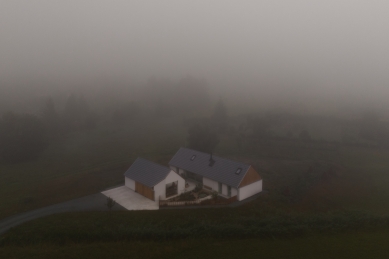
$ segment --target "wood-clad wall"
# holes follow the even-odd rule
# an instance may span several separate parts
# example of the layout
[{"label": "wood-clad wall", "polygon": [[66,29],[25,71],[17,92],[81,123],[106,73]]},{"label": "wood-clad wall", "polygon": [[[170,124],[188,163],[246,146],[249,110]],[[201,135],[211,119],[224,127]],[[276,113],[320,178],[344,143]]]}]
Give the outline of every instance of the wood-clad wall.
[{"label": "wood-clad wall", "polygon": [[138,182],[135,182],[135,191],[144,196],[154,201],[154,192],[151,188],[144,185]]},{"label": "wood-clad wall", "polygon": [[260,176],[255,170],[252,166],[250,166],[245,176],[242,180],[239,186],[239,188],[246,186],[257,181],[261,180],[261,178]]}]

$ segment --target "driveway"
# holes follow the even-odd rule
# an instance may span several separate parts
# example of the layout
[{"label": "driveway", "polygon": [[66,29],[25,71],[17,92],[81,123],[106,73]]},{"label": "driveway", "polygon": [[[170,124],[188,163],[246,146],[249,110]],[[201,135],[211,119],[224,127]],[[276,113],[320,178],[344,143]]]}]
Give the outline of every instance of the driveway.
[{"label": "driveway", "polygon": [[108,209],[106,205],[107,200],[107,196],[115,200],[117,203],[111,210],[158,210],[158,204],[137,193],[124,186],[119,187],[77,199],[61,203],[35,210],[13,216],[0,221],[0,235],[8,230],[25,222],[42,217],[54,214],[67,212],[90,211],[107,211]]},{"label": "driveway", "polygon": [[[99,193],[80,198],[46,207],[13,216],[0,221],[0,235],[7,231],[11,228],[21,224],[28,221],[42,217],[54,214],[67,212],[88,211],[107,211],[108,209],[106,205],[107,198],[103,194]],[[114,210],[127,210],[118,204],[111,209]]]},{"label": "driveway", "polygon": [[137,193],[125,186],[122,186],[102,192],[105,196],[110,197],[117,202],[116,203],[128,210],[158,210],[159,208],[157,203]]}]

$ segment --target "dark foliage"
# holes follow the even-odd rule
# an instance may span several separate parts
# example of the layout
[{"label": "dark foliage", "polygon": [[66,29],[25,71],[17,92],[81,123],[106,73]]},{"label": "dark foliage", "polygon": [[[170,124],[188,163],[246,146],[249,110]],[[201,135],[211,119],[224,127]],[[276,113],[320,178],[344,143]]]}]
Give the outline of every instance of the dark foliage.
[{"label": "dark foliage", "polygon": [[258,116],[252,115],[248,115],[246,119],[246,123],[242,125],[241,126],[242,129],[251,131],[251,135],[254,137],[262,139],[268,138],[270,134],[269,129],[271,125],[270,121],[266,118]]},{"label": "dark foliage", "polygon": [[126,105],[115,110],[112,115],[112,121],[118,124],[122,124],[130,121],[139,116],[140,112],[140,107],[136,104],[133,102],[131,102]]},{"label": "dark foliage", "polygon": [[90,110],[88,104],[86,100],[82,95],[78,97],[72,93],[68,98],[65,105],[62,122],[64,130],[68,131],[74,131],[86,129],[94,129],[97,125],[99,118],[96,113]]},{"label": "dark foliage", "polygon": [[389,146],[389,128],[386,122],[380,120],[380,118],[377,113],[373,112],[368,112],[366,113],[365,113],[360,122],[360,136],[365,139],[374,142],[379,145],[382,146]]},{"label": "dark foliage", "polygon": [[36,157],[47,147],[47,132],[45,129],[44,125],[35,115],[25,114],[20,115],[9,112],[9,113],[4,114],[0,123],[0,154],[5,161],[14,163],[28,160]]},{"label": "dark foliage", "polygon": [[192,192],[185,192],[187,193],[183,193],[178,196],[177,200],[180,201],[192,201],[196,200],[196,199]]},{"label": "dark foliage", "polygon": [[156,116],[169,117],[175,115],[192,115],[197,112],[209,107],[210,101],[208,90],[208,86],[205,80],[200,80],[190,76],[183,78],[178,82],[173,82],[167,79],[151,78],[143,89],[144,99],[144,103],[151,108]]},{"label": "dark foliage", "polygon": [[312,141],[312,139],[310,133],[306,130],[302,130],[299,135],[299,139],[304,142],[308,142]]},{"label": "dark foliage", "polygon": [[188,133],[189,133],[188,140],[189,147],[196,150],[208,153],[211,153],[217,145],[219,143],[219,139],[217,133],[212,128],[209,123],[204,122],[202,123],[199,122],[194,124],[189,128]]},{"label": "dark foliage", "polygon": [[57,134],[60,129],[60,117],[56,110],[55,105],[52,98],[50,97],[44,101],[44,104],[41,110],[41,118],[43,123],[44,123],[47,130],[50,135],[54,135]]},{"label": "dark foliage", "polygon": [[214,112],[211,118],[212,123],[214,126],[214,128],[218,131],[222,133],[226,132],[228,125],[228,119],[227,110],[222,99],[219,99],[219,100],[215,107]]}]

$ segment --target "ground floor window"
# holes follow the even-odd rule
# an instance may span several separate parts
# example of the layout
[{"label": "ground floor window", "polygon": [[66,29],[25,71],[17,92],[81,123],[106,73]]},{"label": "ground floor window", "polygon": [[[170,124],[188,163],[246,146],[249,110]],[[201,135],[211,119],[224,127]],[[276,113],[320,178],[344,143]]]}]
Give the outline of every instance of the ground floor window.
[{"label": "ground floor window", "polygon": [[166,198],[173,196],[178,194],[178,181],[173,182],[168,184],[166,184]]}]

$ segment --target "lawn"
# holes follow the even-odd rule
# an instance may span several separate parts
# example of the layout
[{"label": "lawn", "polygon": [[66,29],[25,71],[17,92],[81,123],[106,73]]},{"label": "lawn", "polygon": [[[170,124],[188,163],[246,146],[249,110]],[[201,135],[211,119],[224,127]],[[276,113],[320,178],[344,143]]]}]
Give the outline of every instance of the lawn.
[{"label": "lawn", "polygon": [[0,247],[0,258],[56,258],[60,259],[83,258],[198,258],[275,258],[279,259],[286,258],[291,259],[296,258],[315,258],[319,259],[336,258],[349,259],[364,258],[387,259],[389,252],[388,240],[389,236],[389,230],[366,232],[362,231],[327,235],[315,235],[301,238],[285,239],[246,239],[242,240],[230,239],[197,239],[166,241],[159,242],[151,241],[101,242],[82,244],[69,243],[60,245],[47,243],[23,246],[11,246]]},{"label": "lawn", "polygon": [[364,186],[368,187],[368,192],[363,196],[353,200],[348,200],[348,207],[351,208],[369,211],[379,214],[389,215],[389,150],[368,148],[344,148],[340,153],[340,159],[344,167],[348,168],[343,178],[345,178],[363,183]]}]

